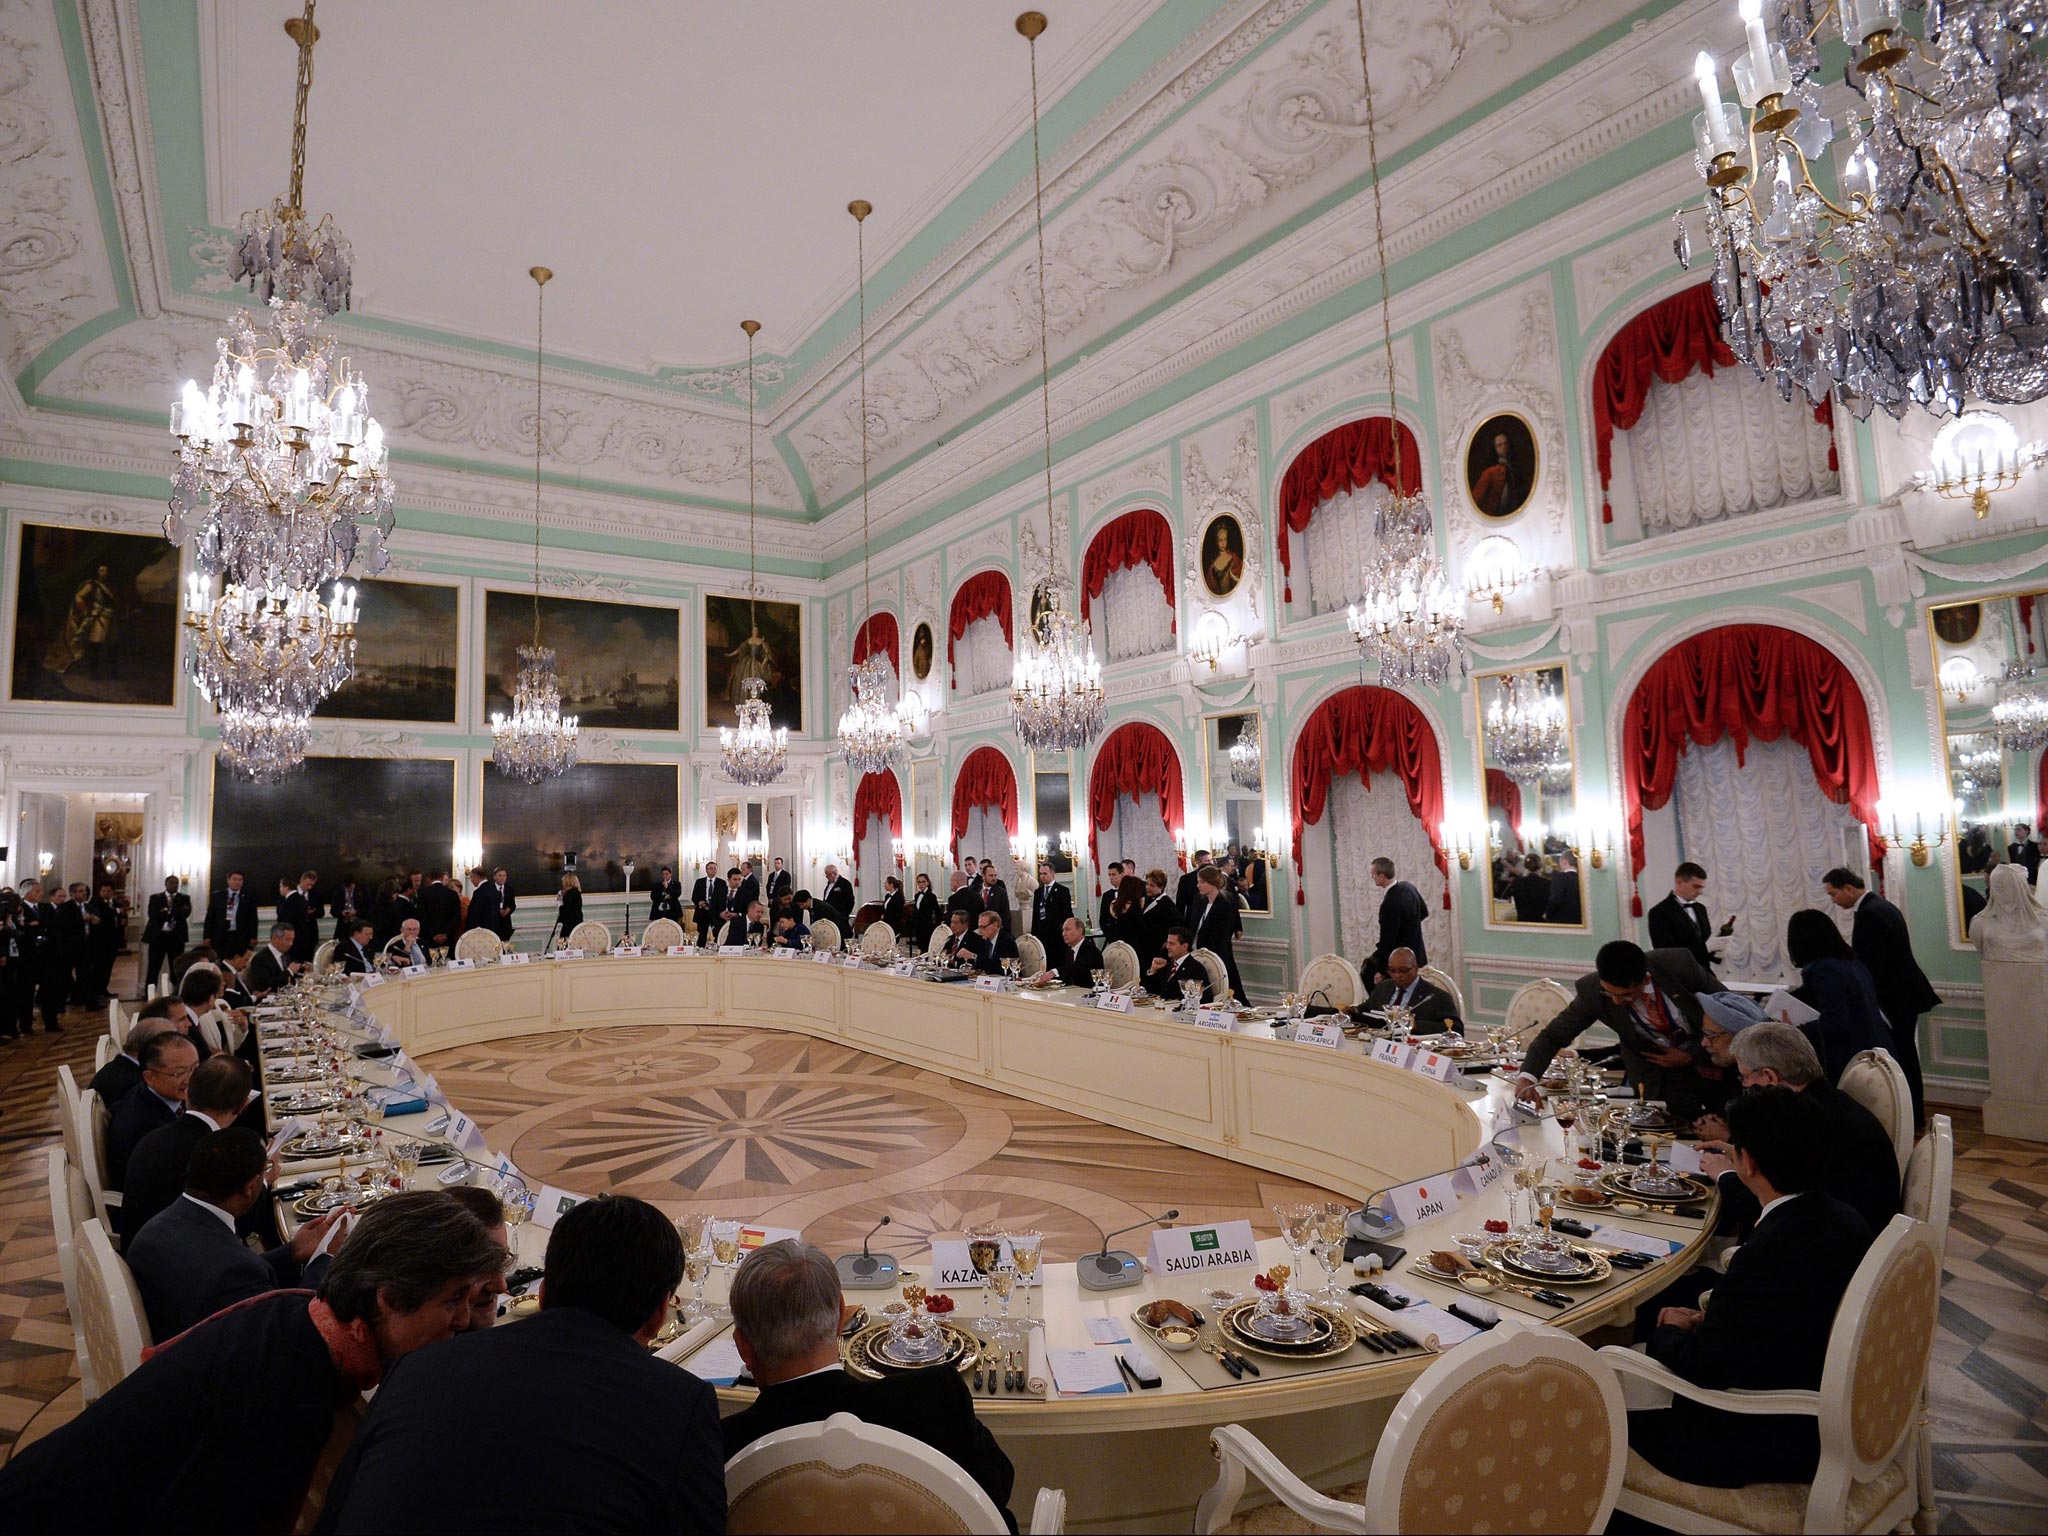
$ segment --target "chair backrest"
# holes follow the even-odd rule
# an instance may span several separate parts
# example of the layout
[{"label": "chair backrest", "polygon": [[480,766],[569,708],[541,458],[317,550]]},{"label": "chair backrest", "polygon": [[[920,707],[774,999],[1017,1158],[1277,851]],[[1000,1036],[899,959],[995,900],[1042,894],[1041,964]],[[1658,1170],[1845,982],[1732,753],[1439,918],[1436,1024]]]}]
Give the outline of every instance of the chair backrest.
[{"label": "chair backrest", "polygon": [[1341,1010],[1352,1008],[1362,1001],[1362,988],[1357,969],[1340,954],[1326,953],[1314,958],[1303,971],[1299,979],[1298,990],[1313,1005],[1323,1004]]},{"label": "chair backrest", "polygon": [[1917,1143],[1908,1164],[1902,1194],[1903,1213],[1927,1224],[1933,1233],[1938,1257],[1945,1257],[1953,1188],[1955,1151],[1951,1117],[1941,1114],[1930,1115],[1928,1133]]},{"label": "chair backrest", "polygon": [[94,1070],[95,1076],[117,1052],[113,1042],[104,1036],[95,1039],[95,1051]]},{"label": "chair backrest", "polygon": [[57,1106],[62,1146],[74,1164],[81,1160],[81,1128],[83,1124],[81,1112],[81,1091],[68,1064],[59,1064],[57,1071]]},{"label": "chair backrest", "polygon": [[893,927],[884,920],[877,918],[868,924],[860,936],[859,947],[862,956],[878,961],[889,959],[894,955],[897,939]]},{"label": "chair backrest", "polygon": [[1512,995],[1506,1011],[1505,1021],[1508,1028],[1518,1034],[1526,1033],[1545,1024],[1571,1001],[1571,993],[1561,984],[1548,978],[1527,982]]},{"label": "chair backrest", "polygon": [[108,1002],[108,1036],[117,1051],[124,1046],[129,1025],[125,1014],[118,999],[110,998]]},{"label": "chair backrest", "polygon": [[1027,933],[1019,936],[1016,942],[1020,961],[1020,975],[1027,980],[1043,973],[1047,965],[1047,958],[1044,944],[1035,936]]},{"label": "chair backrest", "polygon": [[1229,986],[1227,969],[1220,956],[1205,948],[1196,948],[1192,953],[1197,963],[1201,965],[1208,978],[1214,1001],[1220,1004],[1229,1001],[1233,995]]},{"label": "chair backrest", "polygon": [[838,924],[829,918],[820,917],[809,925],[810,940],[814,950],[835,951],[841,947],[842,935]]},{"label": "chair backrest", "polygon": [[672,919],[664,917],[650,921],[642,931],[642,947],[651,950],[662,950],[683,945],[685,936],[682,925]]},{"label": "chair backrest", "polygon": [[86,1221],[78,1230],[75,1248],[79,1295],[86,1352],[100,1390],[110,1390],[140,1366],[142,1351],[152,1342],[142,1301],[127,1267],[114,1252],[103,1223],[97,1218]]},{"label": "chair backrest", "polygon": [[482,928],[472,928],[460,934],[454,947],[454,958],[482,963],[494,963],[504,951],[504,943],[495,932]]},{"label": "chair backrest", "polygon": [[1840,1090],[1871,1111],[1890,1134],[1902,1177],[1913,1152],[1914,1116],[1906,1074],[1889,1052],[1877,1047],[1858,1052],[1844,1068],[1837,1086]]},{"label": "chair backrest", "polygon": [[1108,985],[1114,988],[1122,988],[1136,984],[1140,978],[1140,969],[1136,950],[1126,941],[1118,940],[1110,943],[1102,951]]},{"label": "chair backrest", "polygon": [[927,953],[934,956],[939,954],[950,940],[951,932],[949,925],[942,924],[933,930],[927,944]]},{"label": "chair backrest", "polygon": [[1834,1517],[1814,1529],[1842,1529],[1841,1506],[1849,1481],[1867,1481],[1895,1459],[1918,1415],[1928,1372],[1938,1312],[1941,1262],[1931,1227],[1903,1214],[1894,1217],[1870,1248],[1849,1283],[1832,1325],[1820,1391],[1821,1460],[1813,1491],[1819,1513]]},{"label": "chair backrest", "polygon": [[1370,1473],[1365,1508],[1378,1531],[1472,1532],[1535,1524],[1554,1532],[1602,1532],[1621,1486],[1626,1457],[1627,1421],[1619,1380],[1585,1343],[1557,1329],[1540,1326],[1495,1328],[1438,1359],[1404,1394],[1382,1434]]},{"label": "chair backrest", "polygon": [[587,954],[605,954],[613,947],[610,932],[606,925],[593,919],[586,919],[578,924],[567,936],[566,947],[581,949]]},{"label": "chair backrest", "polygon": [[52,1225],[56,1241],[62,1287],[74,1337],[74,1348],[82,1379],[84,1400],[90,1403],[98,1394],[86,1347],[78,1285],[76,1248],[77,1230],[91,1207],[90,1192],[62,1147],[51,1147],[48,1157],[48,1187]]},{"label": "chair backrest", "polygon": [[111,1114],[95,1092],[89,1088],[79,1094],[77,1117],[77,1138],[80,1170],[86,1181],[92,1198],[95,1215],[112,1230],[106,1184],[106,1140]]},{"label": "chair backrest", "polygon": [[332,939],[321,942],[315,949],[312,962],[312,970],[315,977],[324,975],[333,965],[333,958],[337,945]]},{"label": "chair backrest", "polygon": [[1457,1017],[1462,1021],[1465,1017],[1465,1007],[1461,989],[1448,972],[1434,965],[1426,965],[1419,968],[1419,977],[1450,997]]},{"label": "chair backrest", "polygon": [[1008,1528],[988,1495],[955,1462],[907,1435],[839,1413],[823,1421],[780,1430],[753,1442],[726,1462],[727,1530],[733,1536],[755,1533],[859,1533],[863,1536],[918,1532],[1004,1533]]}]

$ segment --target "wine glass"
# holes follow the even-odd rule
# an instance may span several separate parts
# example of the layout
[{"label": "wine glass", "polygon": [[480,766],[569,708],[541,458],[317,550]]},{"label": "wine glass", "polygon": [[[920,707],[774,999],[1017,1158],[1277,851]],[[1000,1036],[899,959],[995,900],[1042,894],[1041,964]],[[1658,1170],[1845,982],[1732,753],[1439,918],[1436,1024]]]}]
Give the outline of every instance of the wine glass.
[{"label": "wine glass", "polygon": [[1513,1170],[1513,1185],[1530,1201],[1527,1219],[1514,1227],[1514,1235],[1525,1240],[1534,1235],[1537,1219],[1537,1192],[1547,1176],[1548,1160],[1540,1157],[1531,1156]]},{"label": "wine glass", "polygon": [[987,1280],[996,1267],[1001,1251],[1000,1235],[993,1226],[983,1223],[969,1227],[967,1235],[969,1259],[976,1273],[984,1279],[979,1320],[976,1330],[986,1337],[994,1337],[989,1313]]},{"label": "wine glass", "polygon": [[992,1336],[1009,1342],[1017,1336],[1009,1315],[1011,1298],[1017,1278],[1015,1265],[999,1263],[987,1275],[988,1288],[994,1291],[1001,1303],[1001,1318],[993,1327]]},{"label": "wine glass", "polygon": [[1007,1234],[1019,1280],[1024,1288],[1024,1326],[1027,1330],[1034,1325],[1032,1304],[1034,1289],[1031,1283],[1038,1270],[1042,1254],[1043,1236],[1038,1230],[1024,1229]]},{"label": "wine glass", "polygon": [[1539,1171],[1539,1182],[1535,1185],[1534,1194],[1536,1212],[1542,1228],[1541,1245],[1548,1250],[1561,1245],[1552,1230],[1552,1222],[1559,1191],[1559,1181],[1549,1173],[1547,1161]]},{"label": "wine glass", "polygon": [[1329,1306],[1341,1310],[1345,1304],[1334,1279],[1342,1264],[1347,1235],[1347,1221],[1351,1207],[1340,1201],[1324,1201],[1319,1208],[1317,1234],[1318,1238],[1317,1257],[1327,1277],[1322,1297]]},{"label": "wine glass", "polygon": [[1293,1258],[1293,1271],[1297,1276],[1303,1272],[1303,1254],[1313,1240],[1319,1215],[1318,1206],[1303,1202],[1282,1202],[1271,1207],[1279,1223],[1281,1235]]},{"label": "wine glass", "polygon": [[708,1244],[709,1227],[712,1219],[710,1213],[700,1210],[686,1212],[675,1224],[684,1247],[685,1258],[684,1277],[693,1287],[693,1297],[683,1306],[682,1313],[686,1323],[693,1325],[706,1317],[711,1310],[704,1297],[704,1285],[710,1268],[711,1254]]},{"label": "wine glass", "polygon": [[410,1187],[411,1182],[419,1167],[422,1149],[419,1143],[409,1138],[395,1138],[390,1146],[389,1153],[394,1172],[405,1187]]},{"label": "wine glass", "polygon": [[[714,1218],[707,1224],[711,1259],[714,1266],[722,1270],[731,1270],[737,1263],[741,1223],[738,1219]],[[723,1305],[714,1309],[716,1315],[729,1316],[729,1309]],[[731,1282],[728,1278],[728,1295]]]},{"label": "wine glass", "polygon": [[1204,983],[1186,979],[1179,984],[1185,1007],[1191,1014],[1199,1005]]},{"label": "wine glass", "polygon": [[1108,972],[1103,968],[1095,968],[1090,971],[1093,992],[1099,994],[1105,991]]},{"label": "wine glass", "polygon": [[1577,1149],[1575,1130],[1579,1117],[1581,1106],[1575,1097],[1559,1097],[1553,1101],[1552,1107],[1555,1120],[1563,1139],[1564,1150],[1567,1156],[1573,1155]]}]

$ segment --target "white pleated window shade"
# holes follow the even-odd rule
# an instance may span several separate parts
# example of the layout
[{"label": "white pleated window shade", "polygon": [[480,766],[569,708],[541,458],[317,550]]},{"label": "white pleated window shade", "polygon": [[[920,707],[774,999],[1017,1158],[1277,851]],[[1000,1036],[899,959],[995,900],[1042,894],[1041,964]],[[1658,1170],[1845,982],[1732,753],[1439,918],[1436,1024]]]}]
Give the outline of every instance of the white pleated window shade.
[{"label": "white pleated window shade", "polygon": [[1168,873],[1170,881],[1177,884],[1178,870],[1171,832],[1165,823],[1159,795],[1149,793],[1135,797],[1119,795],[1111,826],[1097,833],[1097,855],[1102,864],[1114,861],[1136,864],[1139,878],[1155,867]]},{"label": "white pleated window shade", "polygon": [[1442,881],[1425,828],[1410,808],[1400,775],[1389,769],[1371,776],[1370,786],[1356,773],[1334,779],[1328,803],[1337,850],[1336,870],[1341,952],[1356,963],[1376,945],[1378,910],[1385,892],[1370,879],[1370,860],[1383,855],[1393,860],[1397,878],[1414,884],[1429,906],[1423,935],[1431,963],[1447,966],[1451,952],[1450,914],[1441,905]]},{"label": "white pleated window shade", "polygon": [[955,689],[960,695],[971,695],[1009,686],[1012,680],[1012,654],[998,616],[991,615],[972,622],[954,647]]},{"label": "white pleated window shade", "polygon": [[1009,836],[999,809],[993,806],[981,806],[970,809],[966,831],[959,842],[959,852],[962,859],[990,859],[996,863],[1000,877],[1007,879]]},{"label": "white pleated window shade", "polygon": [[1385,495],[1384,487],[1375,482],[1358,490],[1342,492],[1319,505],[1302,537],[1311,612],[1318,614],[1342,610],[1359,599],[1365,590],[1364,572],[1379,550],[1374,530],[1378,506]]},{"label": "white pleated window shade", "polygon": [[1101,596],[1091,606],[1091,620],[1103,658],[1111,662],[1172,650],[1174,613],[1156,573],[1149,564],[1116,570],[1107,577]]}]

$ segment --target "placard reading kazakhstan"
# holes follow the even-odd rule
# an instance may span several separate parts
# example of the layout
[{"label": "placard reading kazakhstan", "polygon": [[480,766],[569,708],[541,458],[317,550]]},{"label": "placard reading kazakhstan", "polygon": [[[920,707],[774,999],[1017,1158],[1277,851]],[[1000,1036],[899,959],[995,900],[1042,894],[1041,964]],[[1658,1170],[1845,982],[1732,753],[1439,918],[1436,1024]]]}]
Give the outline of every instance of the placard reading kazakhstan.
[{"label": "placard reading kazakhstan", "polygon": [[1242,1220],[1210,1226],[1157,1229],[1152,1235],[1148,1262],[1154,1275],[1179,1275],[1220,1268],[1247,1267],[1257,1263],[1256,1241],[1250,1223]]}]

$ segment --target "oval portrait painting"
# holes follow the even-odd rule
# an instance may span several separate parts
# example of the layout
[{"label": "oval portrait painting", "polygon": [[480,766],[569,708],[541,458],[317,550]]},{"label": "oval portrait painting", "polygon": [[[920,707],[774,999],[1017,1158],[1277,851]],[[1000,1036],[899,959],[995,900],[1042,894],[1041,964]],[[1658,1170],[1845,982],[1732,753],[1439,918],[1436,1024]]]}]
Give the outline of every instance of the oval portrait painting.
[{"label": "oval portrait painting", "polygon": [[1528,505],[1538,472],[1538,451],[1533,431],[1527,420],[1513,413],[1499,413],[1482,422],[1468,443],[1466,454],[1466,484],[1472,504],[1483,516],[1500,519],[1511,517]]},{"label": "oval portrait painting", "polygon": [[1213,596],[1226,597],[1234,591],[1243,579],[1245,567],[1245,540],[1240,521],[1231,513],[1217,515],[1203,530],[1200,548],[1200,574],[1205,590]]},{"label": "oval portrait painting", "polygon": [[934,645],[932,629],[928,622],[921,622],[914,628],[911,646],[911,669],[915,680],[924,681],[928,677],[932,666]]}]

